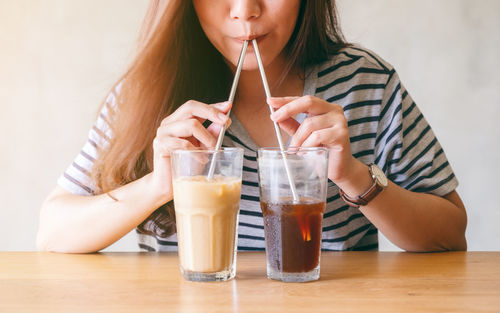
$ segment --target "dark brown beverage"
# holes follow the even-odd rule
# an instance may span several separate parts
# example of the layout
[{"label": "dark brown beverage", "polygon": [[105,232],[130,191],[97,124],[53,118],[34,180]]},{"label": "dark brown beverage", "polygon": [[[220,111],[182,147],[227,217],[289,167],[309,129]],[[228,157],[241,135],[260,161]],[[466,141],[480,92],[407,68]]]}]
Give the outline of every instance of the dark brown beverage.
[{"label": "dark brown beverage", "polygon": [[289,200],[278,203],[261,202],[261,206],[263,213],[266,241],[266,254],[268,265],[273,271],[293,273],[308,272],[314,269],[318,266],[321,246],[322,224],[322,218],[326,203],[311,199],[302,199],[298,205]]}]

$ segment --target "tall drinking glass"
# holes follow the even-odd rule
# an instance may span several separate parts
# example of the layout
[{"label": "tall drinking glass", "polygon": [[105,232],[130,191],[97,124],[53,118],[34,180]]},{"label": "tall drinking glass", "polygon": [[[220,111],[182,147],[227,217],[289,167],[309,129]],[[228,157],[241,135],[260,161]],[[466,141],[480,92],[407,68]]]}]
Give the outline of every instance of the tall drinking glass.
[{"label": "tall drinking glass", "polygon": [[[186,280],[195,281],[224,281],[234,278],[236,271],[237,230],[242,174],[243,149],[237,148],[225,148],[221,150],[177,150],[172,152],[172,172],[174,195],[174,201],[181,273]],[[212,165],[214,169],[213,176],[208,177],[209,170]]]},{"label": "tall drinking glass", "polygon": [[[328,150],[324,148],[291,148],[283,152],[278,148],[263,148],[258,150],[258,169],[261,207],[263,212],[266,249],[267,278],[289,282],[302,282],[320,279],[320,259],[323,215],[326,201],[327,181]],[[290,185],[291,181],[295,186],[299,200],[294,200]],[[288,167],[290,176],[287,175],[285,163]]]}]

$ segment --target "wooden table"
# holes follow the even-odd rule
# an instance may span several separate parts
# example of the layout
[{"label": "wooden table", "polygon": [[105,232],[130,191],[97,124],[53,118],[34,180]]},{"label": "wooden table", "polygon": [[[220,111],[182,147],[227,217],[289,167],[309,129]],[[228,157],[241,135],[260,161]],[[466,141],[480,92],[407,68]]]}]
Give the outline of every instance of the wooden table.
[{"label": "wooden table", "polygon": [[321,264],[321,280],[310,283],[283,283],[265,279],[265,257],[263,253],[239,253],[236,280],[220,283],[198,283],[185,281],[179,274],[177,254],[131,253],[109,253],[86,255],[73,255],[29,252],[24,253],[0,253],[0,313],[25,312],[136,312],[365,312],[500,312],[500,252],[460,252],[425,254],[386,252],[337,252],[323,253]]}]

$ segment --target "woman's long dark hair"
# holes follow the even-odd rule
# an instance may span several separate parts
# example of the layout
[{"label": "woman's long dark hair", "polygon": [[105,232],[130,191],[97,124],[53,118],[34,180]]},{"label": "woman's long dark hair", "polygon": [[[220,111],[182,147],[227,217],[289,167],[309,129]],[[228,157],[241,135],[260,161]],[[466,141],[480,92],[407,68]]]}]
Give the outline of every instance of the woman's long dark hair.
[{"label": "woman's long dark hair", "polygon": [[[221,55],[209,41],[203,32],[191,1],[183,0],[152,0],[141,36],[144,40],[140,51],[130,67],[120,80],[121,88],[116,100],[118,109],[111,113],[110,122],[113,136],[108,149],[100,153],[93,169],[92,174],[99,193],[106,192],[142,177],[153,170],[153,154],[152,143],[158,128],[162,120],[190,98],[206,103],[224,101],[231,84],[232,73]],[[310,66],[326,60],[347,45],[341,32],[334,0],[302,0],[296,26],[285,50],[288,62],[283,71],[283,78],[294,68],[304,71]],[[137,229],[140,233],[148,233],[160,238],[168,237],[175,232],[175,217],[172,204],[167,203],[150,215]]]}]

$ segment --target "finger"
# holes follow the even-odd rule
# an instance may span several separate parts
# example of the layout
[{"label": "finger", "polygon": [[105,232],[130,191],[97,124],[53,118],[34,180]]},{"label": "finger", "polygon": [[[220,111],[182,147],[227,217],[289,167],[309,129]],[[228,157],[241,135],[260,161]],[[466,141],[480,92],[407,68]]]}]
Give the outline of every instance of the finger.
[{"label": "finger", "polygon": [[315,131],[327,128],[331,128],[333,126],[334,122],[329,114],[324,114],[322,115],[312,116],[305,119],[300,125],[293,136],[289,146],[301,146],[306,139]]},{"label": "finger", "polygon": [[291,118],[288,119],[283,121],[277,124],[280,126],[281,130],[282,128],[289,136],[293,136],[296,132],[300,125],[295,119]]},{"label": "finger", "polygon": [[267,98],[267,104],[271,106],[276,109],[279,108],[284,105],[301,97],[269,97],[271,98]]},{"label": "finger", "polygon": [[294,116],[300,113],[307,113],[311,115],[317,115],[326,113],[335,109],[335,105],[332,104],[324,100],[317,98],[313,96],[303,96],[286,104],[282,106],[271,115],[271,118],[273,121],[280,122],[286,119]]},{"label": "finger", "polygon": [[[220,132],[222,127],[222,125],[212,123],[207,129],[211,135],[217,138],[218,138]],[[225,126],[227,130],[231,124],[233,120],[229,119]]]},{"label": "finger", "polygon": [[335,127],[318,130],[313,132],[302,144],[303,147],[310,147],[325,146],[331,149],[340,151],[348,149],[350,144],[349,139],[349,135],[348,130],[340,126],[333,126]]},{"label": "finger", "polygon": [[[228,118],[229,116],[228,113],[232,106],[232,103],[225,101],[226,102],[221,102],[217,103],[209,104],[209,107],[216,108],[214,109],[218,110]],[[220,125],[228,125],[229,121],[228,120],[230,119],[227,119],[225,123],[212,122],[211,124]],[[198,117],[194,117],[196,118],[202,123],[204,123],[207,119],[202,118]],[[220,114],[219,112],[218,115]]]},{"label": "finger", "polygon": [[213,107],[226,114],[232,107],[232,103],[228,101],[223,101],[225,102],[220,102],[211,104],[208,106]]},{"label": "finger", "polygon": [[209,120],[214,123],[222,124],[222,125],[226,123],[228,118],[224,112],[227,112],[232,105],[228,102],[217,103],[212,105],[208,105],[204,103],[192,100],[189,100],[180,107],[169,116],[161,122],[166,124],[181,120],[196,118],[202,122],[208,119]]},{"label": "finger", "polygon": [[331,140],[335,137],[334,131],[331,127],[326,129],[322,129],[313,131],[301,145],[303,147],[317,147],[326,146],[323,142]]},{"label": "finger", "polygon": [[166,158],[170,157],[172,151],[179,149],[192,149],[197,148],[192,144],[188,140],[174,137],[168,137],[166,136],[162,138],[156,137],[153,141],[153,146],[155,158]]},{"label": "finger", "polygon": [[179,149],[186,150],[196,149],[190,142],[184,139],[172,137],[166,137],[162,138],[156,137],[153,142],[154,156],[154,171],[158,173],[166,179],[171,179],[170,172],[171,174],[170,161],[170,157],[172,152]]},{"label": "finger", "polygon": [[161,137],[164,136],[185,138],[194,137],[206,146],[215,146],[216,142],[216,138],[206,129],[203,126],[197,119],[191,118],[192,119],[183,120],[171,123],[166,126],[163,126],[158,129],[157,136]]},{"label": "finger", "polygon": [[189,137],[185,138],[182,138],[190,142],[194,147],[199,147],[204,145],[199,141],[199,140],[194,137]]}]

